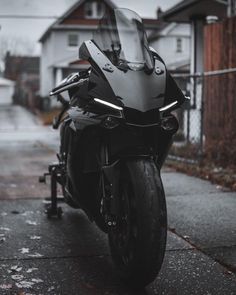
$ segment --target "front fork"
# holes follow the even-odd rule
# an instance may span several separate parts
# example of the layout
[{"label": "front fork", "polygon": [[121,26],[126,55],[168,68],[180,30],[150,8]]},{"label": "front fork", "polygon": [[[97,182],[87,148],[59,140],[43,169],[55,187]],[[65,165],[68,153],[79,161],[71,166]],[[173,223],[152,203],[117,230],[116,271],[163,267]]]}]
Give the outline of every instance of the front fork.
[{"label": "front fork", "polygon": [[108,146],[104,144],[101,149],[101,162],[102,166],[101,171],[101,182],[102,190],[101,209],[101,213],[104,217],[106,223],[108,227],[116,226],[120,211],[120,190],[119,192],[120,178],[121,164],[119,159],[114,164],[109,164],[109,159]]}]

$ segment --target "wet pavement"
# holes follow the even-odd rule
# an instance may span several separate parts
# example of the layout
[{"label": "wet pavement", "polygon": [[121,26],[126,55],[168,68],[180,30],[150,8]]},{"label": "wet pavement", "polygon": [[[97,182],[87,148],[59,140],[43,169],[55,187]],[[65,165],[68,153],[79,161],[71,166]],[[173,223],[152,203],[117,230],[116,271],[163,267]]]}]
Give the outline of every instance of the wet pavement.
[{"label": "wet pavement", "polygon": [[[0,177],[0,295],[15,294],[44,294],[66,295],[87,294],[181,294],[236,294],[236,225],[236,194],[224,192],[208,182],[171,171],[165,169],[162,174],[166,193],[169,225],[167,249],[163,266],[158,278],[144,290],[128,290],[117,277],[111,261],[106,235],[101,232],[95,225],[91,223],[81,210],[74,210],[62,204],[64,213],[62,220],[48,220],[44,214],[44,198],[50,194],[47,185],[37,183],[38,176],[46,169],[47,163],[55,160],[55,150],[58,143],[58,135],[48,128],[41,126],[35,117],[18,107],[17,110],[10,110],[19,115],[14,124],[8,122],[6,130],[1,120],[6,117],[7,110],[0,109]],[[33,125],[30,132],[24,127]]]},{"label": "wet pavement", "polygon": [[[44,205],[41,200],[18,200],[16,201],[1,201],[1,223],[0,232],[4,234],[5,240],[0,246],[1,250],[0,255],[1,265],[0,269],[1,281],[0,286],[12,286],[12,290],[22,290],[27,291],[31,294],[138,294],[126,288],[117,278],[110,257],[106,235],[97,229],[80,210],[74,210],[63,205],[64,213],[62,220],[47,220],[43,213]],[[155,281],[144,290],[140,290],[140,294],[235,294],[236,281],[234,275],[230,273],[226,269],[181,238],[169,231],[167,251],[164,264],[161,273]],[[13,271],[15,265],[19,271]]]},{"label": "wet pavement", "polygon": [[48,196],[48,187],[44,187],[38,183],[38,176],[47,170],[48,163],[56,161],[55,151],[57,150],[59,139],[58,132],[49,127],[43,126],[35,116],[20,106],[0,106],[0,156],[0,199],[31,198],[40,198]]}]

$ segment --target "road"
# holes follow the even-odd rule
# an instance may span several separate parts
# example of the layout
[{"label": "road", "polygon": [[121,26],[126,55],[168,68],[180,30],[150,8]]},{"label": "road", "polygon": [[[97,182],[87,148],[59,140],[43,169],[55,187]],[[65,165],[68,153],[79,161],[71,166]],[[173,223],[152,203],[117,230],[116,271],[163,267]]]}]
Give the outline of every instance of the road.
[{"label": "road", "polygon": [[58,133],[40,124],[33,115],[19,107],[0,108],[0,258],[0,295],[11,294],[44,294],[66,295],[115,294],[146,294],[150,295],[157,294],[196,294],[200,295],[211,294],[231,295],[236,294],[236,194],[224,191],[205,181],[166,169],[162,173],[167,198],[168,218],[169,227],[167,249],[163,266],[158,278],[144,290],[129,290],[120,282],[115,273],[110,257],[106,236],[95,225],[90,223],[82,211],[71,209],[63,204],[64,215],[62,220],[47,220],[44,215],[44,197],[49,196],[49,187],[37,183],[37,178],[47,167],[47,163],[56,160],[55,151],[58,144]]}]

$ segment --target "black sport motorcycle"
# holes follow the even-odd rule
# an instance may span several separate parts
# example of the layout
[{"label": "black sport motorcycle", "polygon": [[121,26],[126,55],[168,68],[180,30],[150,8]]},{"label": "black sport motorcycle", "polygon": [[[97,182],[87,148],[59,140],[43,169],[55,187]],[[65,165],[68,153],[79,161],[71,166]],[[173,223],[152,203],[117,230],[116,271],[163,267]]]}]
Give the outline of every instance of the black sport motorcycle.
[{"label": "black sport motorcycle", "polygon": [[[168,72],[162,59],[148,44],[141,18],[133,11],[126,9],[115,9],[102,18],[93,39],[83,43],[79,50],[79,58],[87,61],[92,65],[89,69],[70,75],[49,94],[55,95],[63,105],[62,113],[53,122],[54,129],[60,127],[61,144],[58,156],[59,162],[49,166],[49,172],[39,179],[44,182],[47,175],[51,175],[51,204],[47,211],[48,217],[61,216],[62,210],[57,205],[57,183],[61,184],[65,202],[72,207],[82,209],[99,228],[108,234],[112,258],[120,276],[127,282],[136,286],[144,286],[154,280],[160,270],[165,252],[167,229],[167,218],[165,196],[160,175],[160,170],[166,157],[174,135],[178,129],[178,120],[170,113],[185,102],[186,98]],[[64,99],[60,94],[68,90],[70,101]]]}]

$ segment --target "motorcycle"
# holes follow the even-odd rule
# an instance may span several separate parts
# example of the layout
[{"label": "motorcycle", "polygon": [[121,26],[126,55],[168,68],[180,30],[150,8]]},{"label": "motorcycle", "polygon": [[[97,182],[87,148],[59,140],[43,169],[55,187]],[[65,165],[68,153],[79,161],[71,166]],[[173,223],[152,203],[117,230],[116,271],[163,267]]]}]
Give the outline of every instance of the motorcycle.
[{"label": "motorcycle", "polygon": [[[84,41],[79,50],[79,58],[90,62],[91,68],[70,75],[51,91],[50,96],[56,96],[63,106],[61,113],[53,122],[53,126],[56,130],[60,125],[60,136],[61,140],[58,162],[49,166],[49,172],[44,174],[39,181],[44,182],[47,175],[51,175],[51,204],[47,211],[48,217],[56,216],[61,217],[63,211],[57,205],[57,182],[61,185],[65,202],[72,207],[82,209],[93,222],[103,231],[108,234],[111,255],[119,276],[131,285],[145,286],[154,280],[160,270],[165,253],[167,229],[167,217],[165,196],[160,171],[172,142],[173,135],[178,131],[178,120],[170,113],[182,105],[187,99],[167,70],[164,62],[154,49],[149,47],[142,20],[135,12],[127,9],[114,9],[111,13],[106,15],[100,20],[98,28],[92,40]],[[66,100],[60,93],[68,91],[70,99]]]}]

